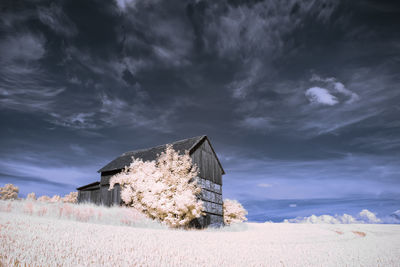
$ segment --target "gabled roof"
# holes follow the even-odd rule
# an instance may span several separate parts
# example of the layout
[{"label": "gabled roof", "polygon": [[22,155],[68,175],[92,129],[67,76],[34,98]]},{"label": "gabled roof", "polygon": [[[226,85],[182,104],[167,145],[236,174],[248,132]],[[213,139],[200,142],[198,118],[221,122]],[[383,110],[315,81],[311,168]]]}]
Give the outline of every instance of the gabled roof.
[{"label": "gabled roof", "polygon": [[[130,165],[132,161],[132,157],[141,159],[144,161],[151,161],[156,159],[158,155],[166,149],[167,144],[162,145],[150,148],[132,151],[123,153],[122,155],[116,158],[112,161],[99,170],[97,172],[105,172],[122,169],[126,166]],[[171,144],[176,151],[183,153],[187,150],[189,151],[189,154],[192,154],[196,149],[204,140],[208,140],[207,135],[202,135],[204,136],[199,136],[182,140],[177,141],[172,143]],[[224,171],[221,164],[220,164],[219,160],[214,152],[218,162],[224,175]]]},{"label": "gabled roof", "polygon": [[76,188],[78,190],[83,190],[91,187],[95,187],[99,185],[100,183],[101,182],[97,181],[92,183]]}]

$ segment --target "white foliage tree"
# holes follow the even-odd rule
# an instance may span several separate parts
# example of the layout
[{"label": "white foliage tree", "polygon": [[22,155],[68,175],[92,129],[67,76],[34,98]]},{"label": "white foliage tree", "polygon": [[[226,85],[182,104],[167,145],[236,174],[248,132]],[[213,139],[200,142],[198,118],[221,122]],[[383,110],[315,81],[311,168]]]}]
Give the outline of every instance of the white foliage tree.
[{"label": "white foliage tree", "polygon": [[0,198],[1,200],[5,200],[18,199],[19,188],[18,187],[13,185],[14,184],[7,184],[3,187],[0,187]]},{"label": "white foliage tree", "polygon": [[140,159],[136,159],[120,173],[119,173],[110,178],[110,190],[118,183],[121,187],[121,198],[125,204],[134,208],[144,213],[149,217],[163,222],[172,227],[184,227],[188,225],[191,220],[201,216],[204,208],[202,201],[195,196],[201,192],[201,188],[197,183],[196,177],[198,173],[198,168],[193,163],[188,151],[181,155],[173,149],[171,145],[167,145],[165,152],[162,152],[155,161],[143,161]]},{"label": "white foliage tree", "polygon": [[248,214],[248,213],[238,201],[236,200],[225,199],[223,202],[224,222],[227,225],[229,225],[242,222],[247,221],[247,218],[244,216]]}]

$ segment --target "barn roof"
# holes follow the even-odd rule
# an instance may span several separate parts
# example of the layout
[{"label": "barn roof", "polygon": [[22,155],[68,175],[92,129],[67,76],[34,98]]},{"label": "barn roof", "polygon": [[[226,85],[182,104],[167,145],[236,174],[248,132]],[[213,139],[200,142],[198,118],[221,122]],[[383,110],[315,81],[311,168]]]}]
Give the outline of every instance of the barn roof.
[{"label": "barn roof", "polygon": [[[132,157],[141,159],[144,161],[151,161],[156,159],[158,155],[166,149],[167,143],[162,145],[145,149],[136,150],[124,153],[103,167],[97,172],[104,172],[118,170],[122,169],[126,166],[130,165],[132,161]],[[191,155],[201,143],[206,139],[208,140],[207,135],[202,135],[204,136],[199,136],[182,140],[177,141],[172,143],[171,144],[175,150],[183,154],[187,149]],[[223,174],[225,173],[219,160],[214,152],[218,162]]]},{"label": "barn roof", "polygon": [[82,190],[92,187],[99,185],[100,183],[101,182],[97,181],[92,183],[76,188],[78,190]]}]

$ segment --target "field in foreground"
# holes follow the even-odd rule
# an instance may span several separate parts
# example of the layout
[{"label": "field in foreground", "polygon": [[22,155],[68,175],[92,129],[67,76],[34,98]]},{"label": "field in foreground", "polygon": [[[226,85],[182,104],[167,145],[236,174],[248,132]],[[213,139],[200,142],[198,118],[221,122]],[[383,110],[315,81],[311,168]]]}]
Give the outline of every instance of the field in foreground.
[{"label": "field in foreground", "polygon": [[400,225],[363,225],[359,224],[343,225],[292,224],[278,223],[250,223],[241,225],[235,228],[201,231],[196,230],[188,231],[111,225],[41,217],[1,211],[0,216],[0,258],[3,265],[13,265],[17,263],[33,265],[50,266],[62,265],[67,266],[131,266],[135,265],[146,266],[362,266],[400,266]]}]

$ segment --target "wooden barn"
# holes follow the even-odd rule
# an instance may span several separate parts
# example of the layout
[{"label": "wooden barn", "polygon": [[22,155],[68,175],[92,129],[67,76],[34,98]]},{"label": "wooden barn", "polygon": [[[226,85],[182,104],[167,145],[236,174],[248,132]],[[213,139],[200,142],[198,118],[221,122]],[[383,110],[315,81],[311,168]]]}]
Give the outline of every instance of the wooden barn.
[{"label": "wooden barn", "polygon": [[[194,163],[198,165],[199,171],[198,183],[202,186],[202,190],[199,197],[203,200],[206,215],[193,221],[192,224],[197,227],[216,226],[223,225],[222,190],[222,175],[225,173],[219,160],[207,136],[199,136],[170,143],[175,150],[183,154],[187,149]],[[100,181],[95,182],[78,188],[78,203],[91,202],[100,205],[104,205],[108,206],[121,204],[120,188],[117,184],[114,189],[109,192],[109,181],[112,176],[122,171],[123,168],[131,163],[133,158],[139,158],[145,161],[155,160],[158,154],[166,150],[166,144],[146,149],[142,149],[124,153],[110,162],[98,171],[101,175]]]}]

